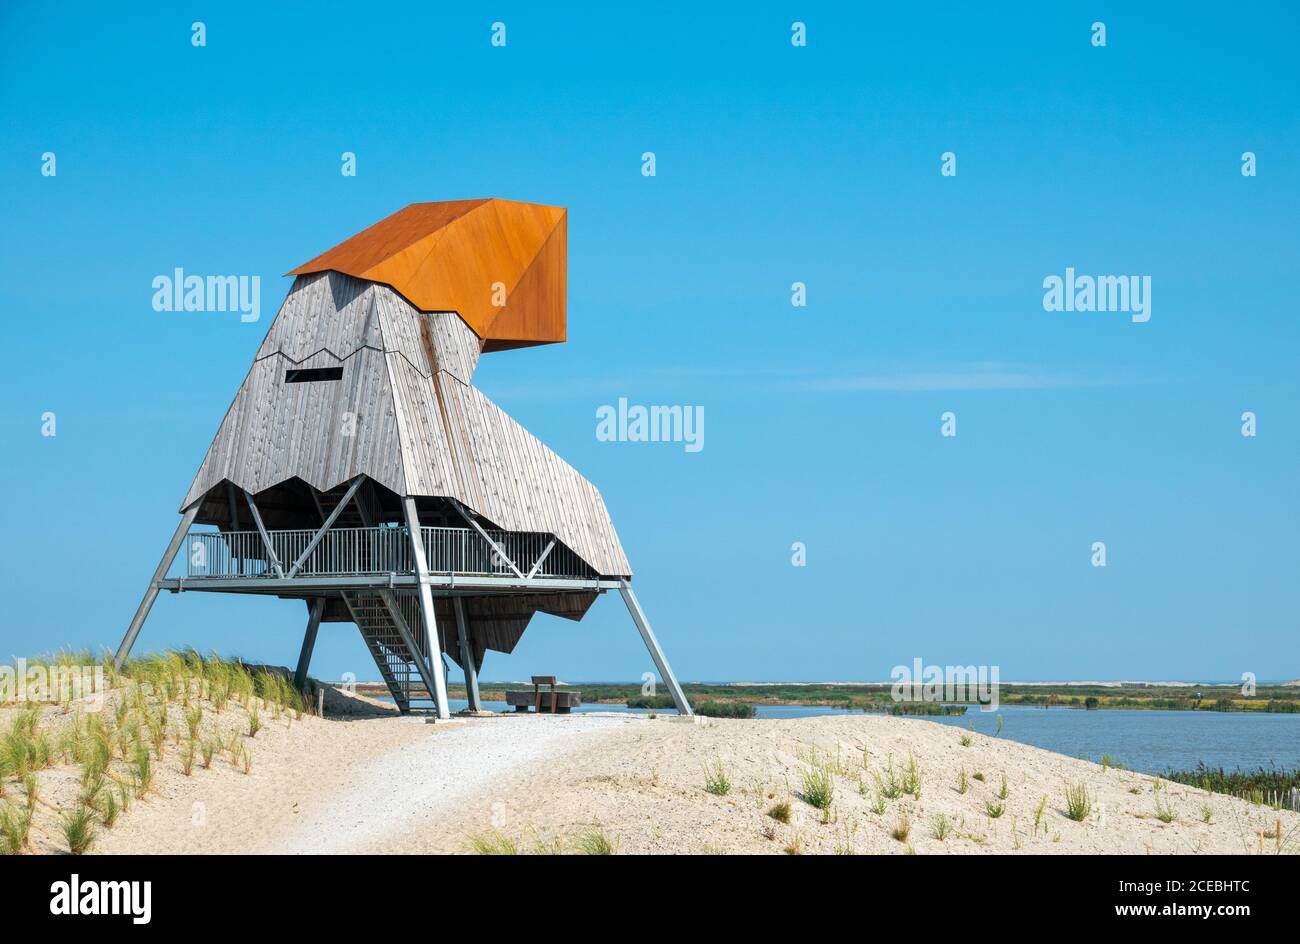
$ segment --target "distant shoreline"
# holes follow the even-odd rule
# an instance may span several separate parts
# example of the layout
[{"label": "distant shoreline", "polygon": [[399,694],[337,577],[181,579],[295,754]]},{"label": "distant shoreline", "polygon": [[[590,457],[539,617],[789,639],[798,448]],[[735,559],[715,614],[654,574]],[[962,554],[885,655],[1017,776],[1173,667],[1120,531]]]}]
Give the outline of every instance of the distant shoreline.
[{"label": "distant shoreline", "polygon": [[[1240,684],[1202,684],[1139,682],[1124,683],[1001,683],[998,694],[999,706],[1078,709],[1200,711],[1300,714],[1300,683],[1260,683],[1250,697],[1242,694]],[[893,697],[893,683],[687,683],[682,686],[690,701],[739,702],[755,705],[815,706],[879,712],[889,711],[899,704]],[[581,691],[584,704],[603,704],[665,710],[672,707],[671,697],[661,692],[646,695],[640,682],[561,682],[562,686]],[[483,702],[502,702],[507,690],[529,690],[531,682],[492,682],[479,684]],[[357,690],[370,695],[386,695],[386,687],[377,683],[356,683]],[[452,697],[465,698],[464,685],[449,685]],[[963,703],[944,699],[945,704]],[[929,704],[909,701],[904,704]]]}]

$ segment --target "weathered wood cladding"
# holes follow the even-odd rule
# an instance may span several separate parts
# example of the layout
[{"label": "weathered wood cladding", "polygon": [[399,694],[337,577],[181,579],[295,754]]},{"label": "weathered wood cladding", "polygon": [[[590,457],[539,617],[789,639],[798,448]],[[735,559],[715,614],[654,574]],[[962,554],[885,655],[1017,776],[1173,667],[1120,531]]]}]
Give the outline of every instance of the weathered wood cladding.
[{"label": "weathered wood cladding", "polygon": [[[255,494],[296,476],[323,493],[360,474],[401,495],[454,498],[502,530],[550,532],[603,576],[631,576],[631,570],[598,490],[469,383],[483,343],[454,312],[421,313],[390,287],[331,272],[299,276],[274,321],[181,507],[187,506],[227,480]],[[288,368],[342,367],[338,381],[286,383]]]},{"label": "weathered wood cladding", "polygon": [[[513,651],[535,612],[539,611],[571,620],[580,620],[595,601],[597,593],[568,593],[559,594],[527,594],[468,596],[463,598],[467,624],[472,642],[476,669],[481,668],[485,652],[489,649],[507,654]],[[434,600],[439,627],[447,627],[446,633],[454,638],[455,622],[452,598],[441,597]],[[462,668],[459,650],[453,638],[447,641],[446,653]]]}]

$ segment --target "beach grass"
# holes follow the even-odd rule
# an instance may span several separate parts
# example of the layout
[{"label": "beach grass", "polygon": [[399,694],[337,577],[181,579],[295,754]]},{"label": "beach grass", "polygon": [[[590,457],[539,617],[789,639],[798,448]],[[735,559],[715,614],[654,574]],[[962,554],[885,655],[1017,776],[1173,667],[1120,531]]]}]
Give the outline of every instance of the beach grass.
[{"label": "beach grass", "polygon": [[590,829],[578,835],[574,841],[575,850],[582,855],[613,855],[616,850],[616,846],[600,829]]},{"label": "beach grass", "polygon": [[1068,818],[1077,822],[1082,822],[1091,813],[1092,805],[1091,797],[1086,785],[1082,783],[1075,783],[1067,786],[1065,796],[1065,812]]},{"label": "beach grass", "polygon": [[708,793],[721,797],[730,793],[732,785],[722,761],[706,762],[703,767],[705,778],[705,788]]},{"label": "beach grass", "polygon": [[834,793],[834,774],[832,766],[827,762],[816,762],[801,771],[802,785],[799,797],[811,806],[824,812],[830,809]]},{"label": "beach grass", "polygon": [[91,809],[84,804],[80,804],[62,816],[62,831],[71,852],[75,855],[80,855],[88,850],[95,837],[94,818]]},{"label": "beach grass", "polygon": [[[160,771],[177,769],[185,776],[193,776],[198,758],[208,770],[216,753],[224,749],[227,728],[266,729],[265,710],[275,719],[299,717],[307,699],[293,688],[287,669],[248,666],[241,661],[185,650],[146,654],[126,662],[119,671],[113,667],[110,653],[62,653],[25,660],[28,671],[34,666],[93,666],[103,669],[103,685],[91,693],[61,693],[9,709],[0,704],[5,721],[0,733],[0,850],[22,853],[40,838],[40,851],[47,850],[60,834],[68,852],[80,853],[89,848],[98,829],[111,829],[131,806],[131,798],[150,795]],[[232,765],[248,774],[252,765],[251,753],[236,730],[230,740]],[[51,784],[67,783],[68,775],[60,773],[53,781],[42,781],[42,771],[61,765],[70,769],[73,792],[62,788],[47,796]],[[233,702],[242,708],[241,716],[222,723],[214,719]],[[161,763],[175,749],[178,768]],[[102,708],[84,699],[87,694],[103,699]],[[43,825],[33,832],[33,818]]]}]

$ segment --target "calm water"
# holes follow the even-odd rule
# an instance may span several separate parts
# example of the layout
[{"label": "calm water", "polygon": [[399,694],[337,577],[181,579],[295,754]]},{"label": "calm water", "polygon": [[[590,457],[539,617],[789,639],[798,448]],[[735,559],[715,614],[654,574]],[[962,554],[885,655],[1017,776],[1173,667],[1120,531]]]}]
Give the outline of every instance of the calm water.
[{"label": "calm water", "polygon": [[[965,715],[921,719],[902,717],[908,722],[931,721],[990,735],[996,731],[998,713],[1003,719],[1001,737],[1071,756],[1099,761],[1103,753],[1125,767],[1152,773],[1195,767],[1198,762],[1231,770],[1273,766],[1293,769],[1300,766],[1300,715],[1142,710],[1108,710],[1048,709],[1003,705],[996,714],[971,709]],[[757,708],[758,718],[794,718],[829,715],[863,715],[859,712],[823,706],[763,705]],[[583,706],[577,711],[649,714],[647,710],[600,704]],[[467,707],[465,700],[450,700],[452,712]],[[487,708],[500,711],[503,703],[485,702]],[[673,713],[660,708],[659,714]]]}]

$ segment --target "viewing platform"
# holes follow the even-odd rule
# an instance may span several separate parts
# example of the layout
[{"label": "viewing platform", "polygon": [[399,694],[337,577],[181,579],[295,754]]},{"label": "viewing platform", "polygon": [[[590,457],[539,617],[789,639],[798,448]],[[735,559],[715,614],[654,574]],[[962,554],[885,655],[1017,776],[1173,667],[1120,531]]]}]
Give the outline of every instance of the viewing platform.
[{"label": "viewing platform", "polygon": [[[397,589],[419,585],[409,529],[401,526],[331,528],[327,530],[291,530],[189,531],[184,540],[185,573],[158,581],[161,590],[205,590],[283,593],[294,590],[382,587]],[[538,532],[512,532],[466,528],[422,527],[421,532],[429,584],[436,586],[510,590],[525,587],[536,589],[618,589],[619,580],[603,579],[552,535]]]}]

